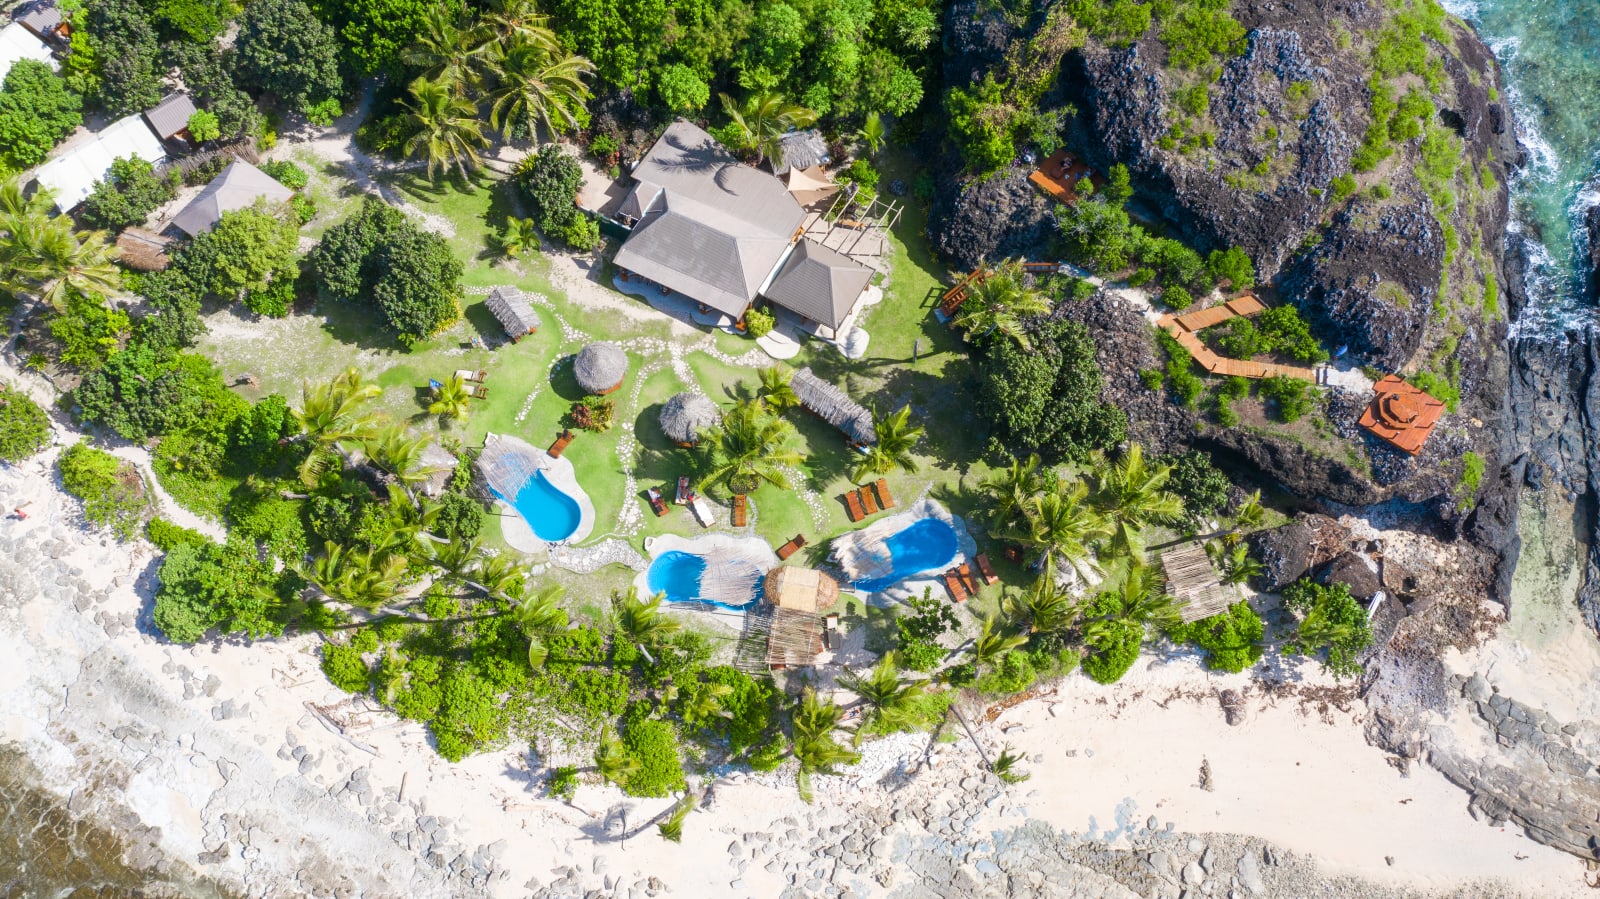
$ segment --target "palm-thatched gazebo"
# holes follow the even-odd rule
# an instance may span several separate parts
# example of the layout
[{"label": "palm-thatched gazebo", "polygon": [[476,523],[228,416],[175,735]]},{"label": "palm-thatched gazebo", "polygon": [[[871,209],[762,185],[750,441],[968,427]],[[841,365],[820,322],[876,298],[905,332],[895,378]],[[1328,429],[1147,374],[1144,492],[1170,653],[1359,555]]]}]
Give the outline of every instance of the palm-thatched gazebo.
[{"label": "palm-thatched gazebo", "polygon": [[574,364],[574,373],[579,386],[588,394],[605,395],[613,392],[620,387],[628,368],[627,355],[621,348],[611,342],[595,342],[586,346],[577,354]]},{"label": "palm-thatched gazebo", "polygon": [[793,373],[791,387],[803,407],[840,430],[855,444],[872,445],[878,441],[871,413],[853,400],[841,389],[820,379],[807,368],[802,368]]},{"label": "palm-thatched gazebo", "polygon": [[764,586],[764,595],[767,602],[777,608],[815,614],[825,611],[837,602],[840,592],[840,585],[833,578],[815,569],[787,566],[783,566],[768,572]]},{"label": "palm-thatched gazebo", "polygon": [[691,446],[697,443],[701,432],[715,427],[721,422],[721,412],[712,400],[703,394],[695,392],[681,392],[670,398],[664,405],[659,416],[659,423],[665,435],[680,446]]},{"label": "palm-thatched gazebo", "polygon": [[537,332],[540,322],[527,296],[519,289],[513,286],[498,286],[488,296],[485,306],[496,317],[514,344],[523,337]]}]

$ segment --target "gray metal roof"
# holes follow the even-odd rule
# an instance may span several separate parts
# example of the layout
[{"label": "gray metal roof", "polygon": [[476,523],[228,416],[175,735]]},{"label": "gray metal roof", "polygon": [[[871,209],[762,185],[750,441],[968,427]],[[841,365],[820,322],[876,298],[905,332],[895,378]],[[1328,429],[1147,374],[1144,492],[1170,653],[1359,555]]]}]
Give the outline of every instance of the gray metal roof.
[{"label": "gray metal roof", "polygon": [[[614,260],[617,265],[737,317],[754,300],[803,223],[805,213],[777,178],[742,164],[703,130],[680,120],[669,127],[632,174],[640,184],[624,207],[644,213]],[[659,185],[660,195],[650,199],[650,185]]]},{"label": "gray metal roof", "polygon": [[187,129],[190,117],[198,110],[189,94],[176,92],[166,96],[155,106],[145,111],[144,115],[151,128],[163,139],[171,137]]},{"label": "gray metal roof", "polygon": [[62,18],[59,9],[52,0],[35,0],[18,8],[14,13],[14,20],[35,33],[42,36],[53,33],[61,24]]},{"label": "gray metal roof", "polygon": [[781,158],[775,168],[785,170],[790,167],[803,169],[830,163],[831,158],[826,141],[817,130],[801,130],[786,133],[780,139]]},{"label": "gray metal roof", "polygon": [[265,198],[270,202],[286,202],[293,192],[254,166],[241,160],[234,160],[206,186],[196,198],[174,217],[172,224],[191,236],[197,236],[212,229],[225,213],[252,206],[259,199]]},{"label": "gray metal roof", "polygon": [[779,273],[764,293],[773,302],[832,329],[837,329],[851,311],[870,281],[873,272],[846,256],[807,239],[798,243]]}]

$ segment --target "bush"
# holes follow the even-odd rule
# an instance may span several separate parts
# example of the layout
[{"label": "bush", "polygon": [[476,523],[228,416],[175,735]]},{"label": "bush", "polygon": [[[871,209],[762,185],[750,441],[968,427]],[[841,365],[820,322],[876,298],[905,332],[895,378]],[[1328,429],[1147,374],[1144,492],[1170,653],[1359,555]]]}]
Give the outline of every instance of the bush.
[{"label": "bush", "polygon": [[109,528],[122,540],[132,539],[138,531],[148,510],[150,502],[143,479],[134,465],[93,447],[84,442],[78,442],[61,455],[58,463],[64,488],[83,502],[85,518],[96,525]]},{"label": "bush", "polygon": [[757,745],[772,730],[777,710],[778,693],[769,679],[755,677],[726,665],[705,669],[702,675],[706,683],[727,686],[733,691],[722,699],[722,708],[732,716],[710,730],[714,735],[726,737],[730,753],[737,754]]},{"label": "bush", "polygon": [[1312,335],[1308,324],[1294,306],[1278,306],[1266,310],[1255,317],[1255,325],[1265,341],[1263,352],[1275,352],[1293,360],[1310,364],[1327,361],[1328,354],[1317,339]]},{"label": "bush", "polygon": [[1122,409],[1101,402],[1102,376],[1096,360],[1094,342],[1085,326],[1073,321],[1041,319],[1026,325],[1032,348],[1024,349],[1013,339],[988,340],[977,362],[982,411],[996,435],[1014,455],[1036,452],[1051,462],[1064,458],[1083,460],[1094,450],[1121,443],[1125,435],[1127,421]]},{"label": "bush", "polygon": [[1246,601],[1240,601],[1230,606],[1226,612],[1170,629],[1169,635],[1176,643],[1190,642],[1205,652],[1205,664],[1210,669],[1233,673],[1241,672],[1257,663],[1263,652],[1260,642],[1264,635],[1264,623]]},{"label": "bush", "polygon": [[290,571],[277,573],[260,561],[253,547],[234,541],[219,545],[208,541],[202,544],[180,543],[167,551],[158,573],[159,585],[152,618],[172,642],[196,642],[213,628],[225,633],[245,633],[252,637],[281,634],[287,621],[285,597],[302,588],[304,582]]},{"label": "bush", "polygon": [[1163,330],[1156,330],[1157,341],[1167,355],[1166,380],[1174,395],[1183,406],[1193,408],[1204,389],[1204,385],[1200,377],[1194,373],[1194,360],[1187,350],[1170,335]]},{"label": "bush", "polygon": [[636,706],[630,712],[630,721],[625,725],[622,740],[629,754],[639,764],[636,770],[628,779],[623,789],[628,795],[644,797],[664,797],[685,787],[685,781],[675,733],[671,725],[662,721],[644,718],[637,713],[642,710],[642,706]]},{"label": "bush", "polygon": [[200,547],[212,542],[207,536],[198,531],[180,526],[158,517],[149,520],[146,525],[146,535],[150,542],[166,553],[181,545]]},{"label": "bush", "polygon": [[1299,420],[1314,407],[1315,394],[1311,384],[1300,379],[1283,376],[1274,376],[1260,381],[1259,396],[1275,404],[1275,415],[1280,422],[1289,423]]},{"label": "bush", "polygon": [[1174,310],[1181,310],[1189,307],[1193,302],[1193,298],[1189,291],[1179,286],[1173,286],[1163,290],[1161,296],[1162,301],[1165,305]]},{"label": "bush", "polygon": [[240,500],[236,500],[229,508],[228,512],[234,535],[240,538],[265,547],[274,556],[288,565],[295,565],[306,555],[308,543],[301,517],[299,502],[282,498],[275,493],[263,494],[248,492]]},{"label": "bush", "polygon": [[309,181],[308,173],[300,166],[293,161],[285,160],[273,160],[260,163],[260,170],[291,190],[298,191],[306,187]]},{"label": "bush", "polygon": [[710,90],[706,82],[692,69],[681,63],[674,63],[665,67],[657,74],[656,91],[663,105],[674,113],[689,114],[701,110],[709,102]]},{"label": "bush", "polygon": [[1359,187],[1353,175],[1345,174],[1333,179],[1330,185],[1331,189],[1331,199],[1336,203],[1343,201],[1354,194]]},{"label": "bush", "polygon": [[219,118],[213,113],[204,109],[200,109],[191,114],[187,122],[187,128],[193,140],[202,143],[218,139],[221,135],[221,128]]},{"label": "bush", "polygon": [[265,293],[272,282],[295,277],[294,259],[298,250],[298,225],[278,209],[259,203],[255,206],[225,212],[213,228],[193,240],[179,252],[173,264],[211,293],[231,302],[244,299],[248,293]]},{"label": "bush", "polygon": [[608,133],[600,132],[592,137],[589,144],[589,152],[597,160],[603,163],[609,163],[618,155],[620,148],[617,139]]},{"label": "bush", "polygon": [[570,801],[574,798],[579,783],[577,774],[578,770],[575,766],[563,766],[552,770],[547,782],[547,792],[550,797]]},{"label": "bush", "polygon": [[1156,462],[1170,466],[1166,490],[1182,499],[1186,518],[1196,523],[1215,515],[1225,506],[1231,482],[1213,463],[1210,454],[1202,450],[1190,450],[1181,454],[1161,456]]},{"label": "bush", "polygon": [[27,395],[0,382],[0,461],[15,463],[33,455],[43,449],[49,443],[50,431],[48,414]]},{"label": "bush", "polygon": [[158,178],[150,163],[136,157],[113,160],[108,180],[97,182],[84,204],[82,215],[84,223],[92,227],[116,231],[143,223],[156,208],[174,198],[177,190],[175,180]]},{"label": "bush", "polygon": [[1468,451],[1463,454],[1462,461],[1462,468],[1459,483],[1463,491],[1468,498],[1476,497],[1482,482],[1486,469],[1486,463],[1482,456],[1473,451]]},{"label": "bush", "polygon": [[0,85],[0,151],[6,164],[15,169],[29,168],[41,162],[53,147],[82,124],[80,97],[68,90],[65,81],[43,62],[23,58],[12,65]]},{"label": "bush", "polygon": [[985,693],[997,696],[1008,696],[1023,692],[1033,685],[1038,675],[1027,652],[1013,651],[1007,653],[993,669],[979,677],[976,682],[977,689]]},{"label": "bush", "polygon": [[[570,236],[586,237],[586,233],[574,234],[574,221],[587,218],[576,206],[575,199],[583,181],[582,169],[577,159],[552,142],[542,147],[538,153],[525,159],[517,169],[517,180],[533,206],[534,218],[539,229],[548,238],[566,239]],[[592,244],[574,249],[592,249]]]},{"label": "bush", "polygon": [[331,683],[340,689],[353,694],[364,694],[371,689],[371,671],[362,657],[362,653],[351,645],[330,642],[323,645],[322,650],[321,667]]},{"label": "bush", "polygon": [[1271,341],[1265,338],[1250,319],[1242,317],[1235,317],[1228,320],[1226,324],[1216,329],[1217,335],[1215,343],[1222,354],[1233,359],[1248,360],[1267,351],[1271,346]]},{"label": "bush", "polygon": [[745,314],[746,333],[753,338],[760,338],[770,333],[775,325],[775,318],[773,314],[759,309],[750,309]]},{"label": "bush", "polygon": [[1255,274],[1252,261],[1242,248],[1233,247],[1226,250],[1213,250],[1206,262],[1207,273],[1217,282],[1228,282],[1234,290],[1248,290],[1255,285]]},{"label": "bush", "polygon": [[[1366,611],[1350,594],[1346,584],[1324,586],[1303,578],[1283,589],[1282,596],[1284,607],[1302,617],[1295,637],[1286,645],[1286,649],[1299,654],[1318,656],[1325,670],[1337,677],[1352,676],[1360,673],[1359,657],[1371,644],[1373,637]],[[1330,640],[1323,640],[1314,635],[1324,627],[1338,635]]]},{"label": "bush", "polygon": [[315,200],[304,194],[296,194],[289,199],[289,205],[300,225],[304,225],[310,222],[316,217],[317,207]]},{"label": "bush", "polygon": [[1088,645],[1088,653],[1082,664],[1083,672],[1098,683],[1110,685],[1121,679],[1138,658],[1144,635],[1142,626],[1134,622],[1113,620],[1104,635],[1097,638]]}]

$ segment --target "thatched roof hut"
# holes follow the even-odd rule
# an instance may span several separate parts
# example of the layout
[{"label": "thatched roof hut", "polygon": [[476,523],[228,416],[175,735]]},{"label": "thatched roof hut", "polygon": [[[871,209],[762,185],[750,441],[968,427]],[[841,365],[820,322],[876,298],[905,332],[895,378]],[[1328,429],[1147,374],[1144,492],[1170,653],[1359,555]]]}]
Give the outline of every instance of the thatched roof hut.
[{"label": "thatched roof hut", "polygon": [[875,444],[877,439],[872,416],[868,410],[852,400],[842,390],[818,378],[807,368],[801,368],[792,375],[791,386],[803,406],[841,431],[854,442],[866,445]]},{"label": "thatched roof hut", "polygon": [[721,420],[721,412],[712,400],[703,394],[695,392],[682,392],[671,397],[664,405],[659,416],[660,425],[665,435],[671,440],[681,445],[691,445],[697,442],[701,432],[717,426]]},{"label": "thatched roof hut", "polygon": [[119,261],[126,266],[141,271],[164,271],[171,263],[167,252],[173,241],[158,234],[136,227],[129,227],[117,238],[116,247]]},{"label": "thatched roof hut", "polygon": [[1202,542],[1197,540],[1179,544],[1161,551],[1159,555],[1161,566],[1166,576],[1168,591],[1180,604],[1179,610],[1183,622],[1188,623],[1225,612],[1239,597],[1236,589],[1224,584],[1213,566]]},{"label": "thatched roof hut", "polygon": [[485,306],[497,319],[514,343],[524,336],[536,333],[540,324],[540,320],[534,311],[530,300],[521,290],[513,286],[498,286],[488,295]]},{"label": "thatched roof hut", "polygon": [[574,373],[580,387],[588,393],[599,395],[609,394],[619,388],[628,370],[628,357],[621,348],[611,342],[596,342],[586,346],[577,354],[574,366]]},{"label": "thatched roof hut", "polygon": [[764,586],[764,595],[767,602],[778,608],[810,613],[823,612],[837,602],[840,591],[839,584],[831,577],[815,569],[785,566],[769,571]]}]

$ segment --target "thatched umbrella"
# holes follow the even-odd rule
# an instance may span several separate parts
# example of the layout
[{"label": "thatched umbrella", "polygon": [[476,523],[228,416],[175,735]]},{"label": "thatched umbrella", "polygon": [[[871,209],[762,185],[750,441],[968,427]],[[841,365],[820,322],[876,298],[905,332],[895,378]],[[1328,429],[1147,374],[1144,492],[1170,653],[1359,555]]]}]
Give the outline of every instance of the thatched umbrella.
[{"label": "thatched umbrella", "polygon": [[792,566],[781,566],[768,573],[764,586],[764,595],[768,603],[779,608],[809,613],[820,613],[833,606],[840,595],[840,586],[833,578],[817,570]]},{"label": "thatched umbrella", "polygon": [[669,439],[681,445],[692,445],[696,443],[701,432],[720,424],[721,414],[715,403],[703,394],[690,392],[682,392],[671,397],[664,405],[659,416],[660,427]]},{"label": "thatched umbrella", "polygon": [[587,393],[599,395],[609,394],[620,387],[628,367],[627,355],[622,349],[610,342],[597,342],[585,346],[577,355],[574,365],[574,373],[579,386]]}]

